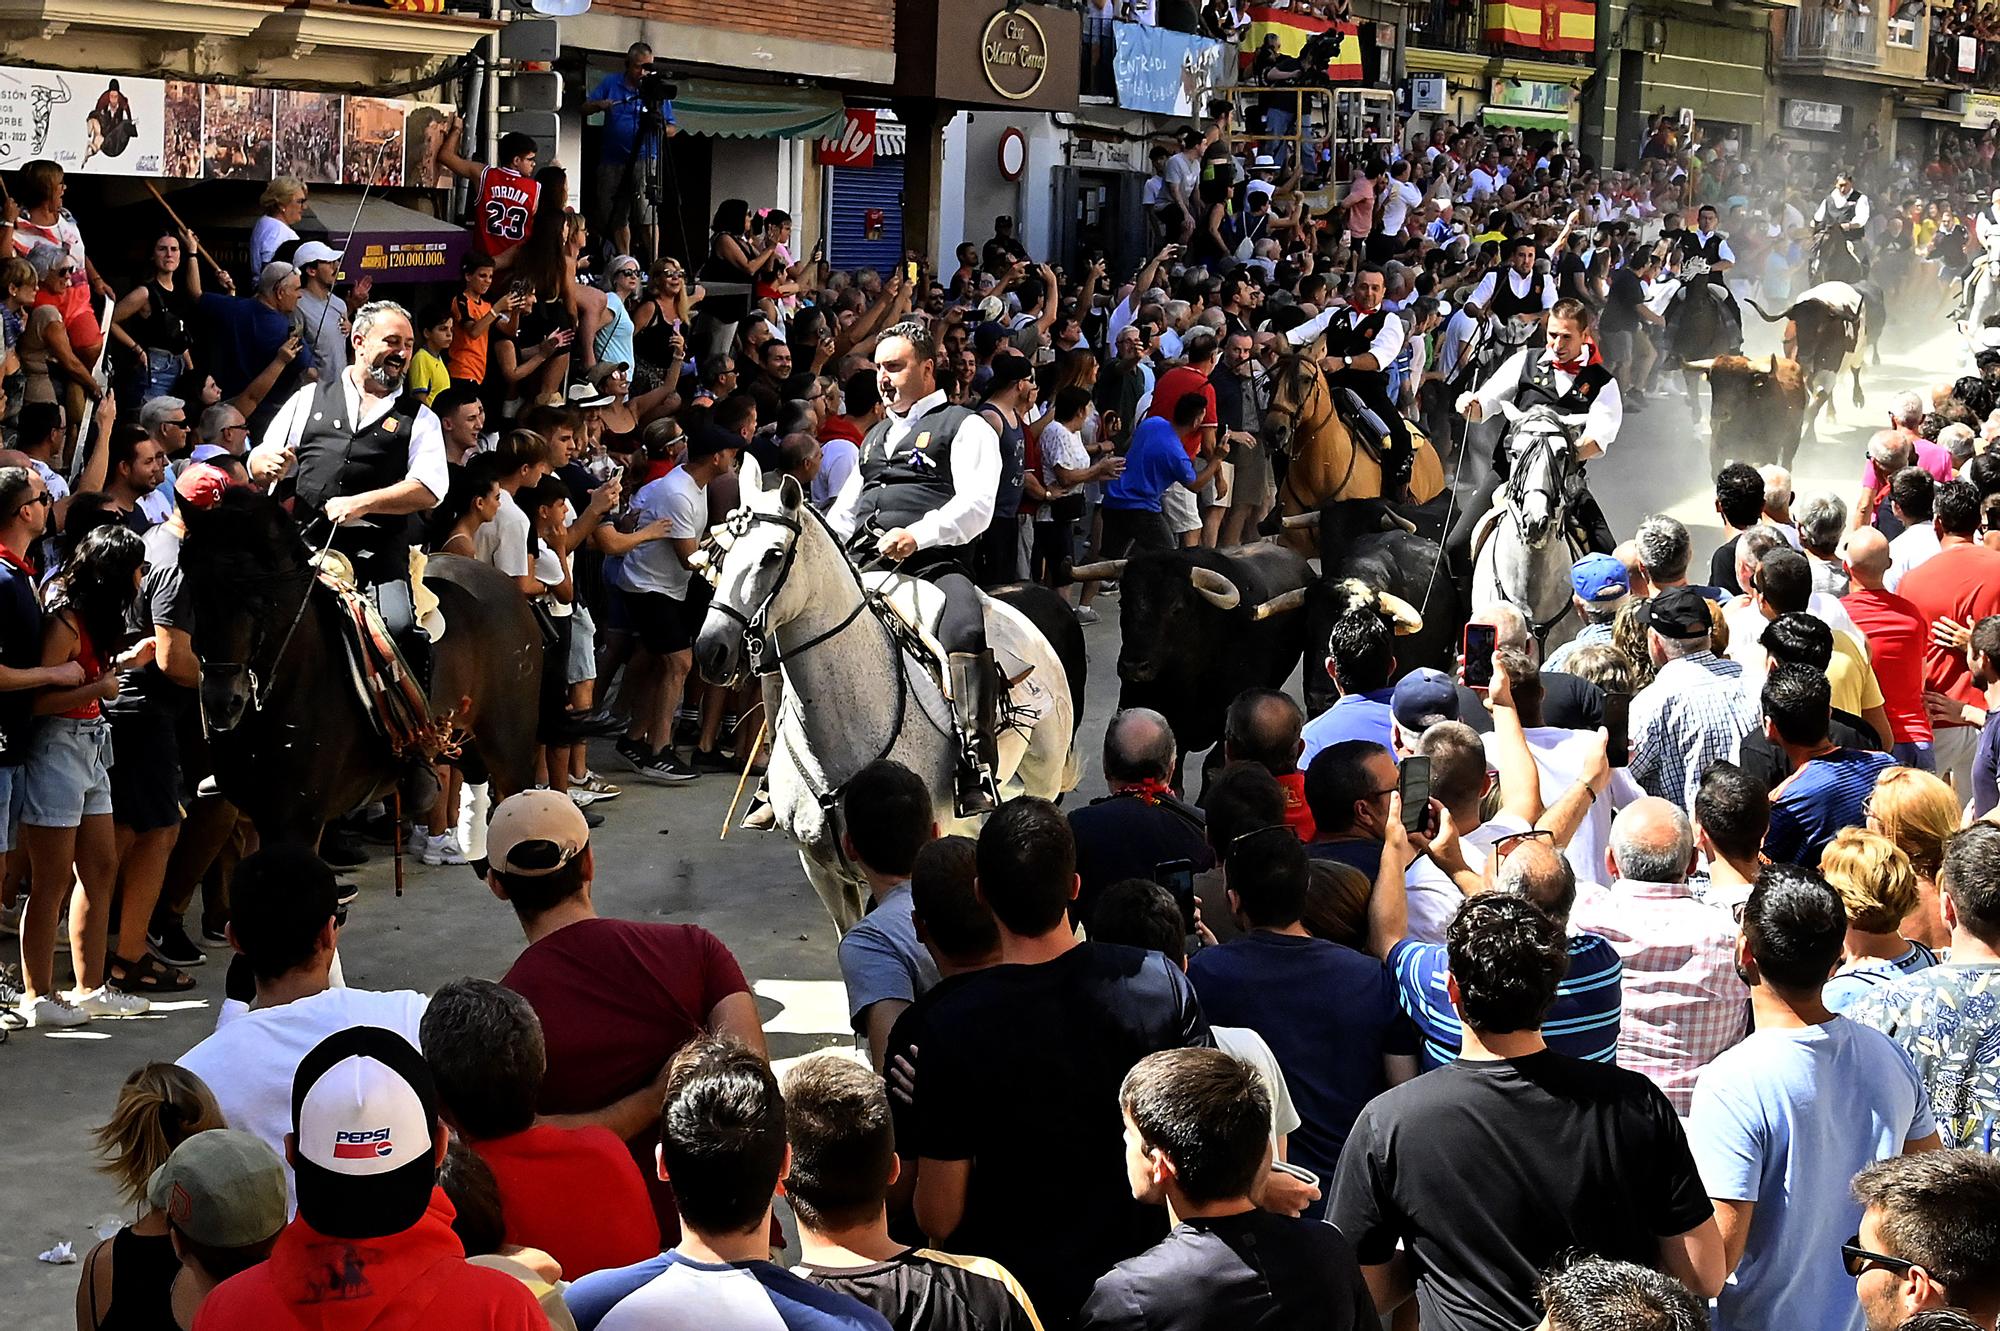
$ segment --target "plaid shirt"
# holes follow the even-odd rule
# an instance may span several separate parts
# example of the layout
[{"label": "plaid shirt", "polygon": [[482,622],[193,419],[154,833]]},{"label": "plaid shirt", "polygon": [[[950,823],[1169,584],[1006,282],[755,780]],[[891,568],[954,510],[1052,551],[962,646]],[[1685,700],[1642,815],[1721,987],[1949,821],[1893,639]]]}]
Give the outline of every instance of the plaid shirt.
[{"label": "plaid shirt", "polygon": [[1742,739],[1762,725],[1761,699],[1745,691],[1741,664],[1704,651],[1666,662],[1652,683],[1635,695],[1629,712],[1630,775],[1647,792],[1667,799],[1683,809],[1691,809],[1704,771],[1716,761],[1736,760]]},{"label": "plaid shirt", "polygon": [[1729,915],[1696,899],[1688,883],[1652,883],[1621,879],[1610,892],[1580,891],[1569,922],[1573,929],[1596,934],[1609,941],[1623,962],[1623,1013],[1618,1042],[1617,1065],[1643,1074],[1658,1084],[1681,1116],[1687,1116],[1699,1070],[1746,1035],[1749,1024],[1749,991],[1735,971],[1734,952],[1737,931]]}]

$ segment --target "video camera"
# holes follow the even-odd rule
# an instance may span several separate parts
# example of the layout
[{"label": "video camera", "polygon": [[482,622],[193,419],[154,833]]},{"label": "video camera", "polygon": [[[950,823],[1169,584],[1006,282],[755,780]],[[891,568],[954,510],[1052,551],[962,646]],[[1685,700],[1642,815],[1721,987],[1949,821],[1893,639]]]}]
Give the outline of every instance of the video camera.
[{"label": "video camera", "polygon": [[649,68],[641,77],[638,87],[638,95],[648,110],[655,110],[663,104],[678,97],[678,86],[662,74]]}]

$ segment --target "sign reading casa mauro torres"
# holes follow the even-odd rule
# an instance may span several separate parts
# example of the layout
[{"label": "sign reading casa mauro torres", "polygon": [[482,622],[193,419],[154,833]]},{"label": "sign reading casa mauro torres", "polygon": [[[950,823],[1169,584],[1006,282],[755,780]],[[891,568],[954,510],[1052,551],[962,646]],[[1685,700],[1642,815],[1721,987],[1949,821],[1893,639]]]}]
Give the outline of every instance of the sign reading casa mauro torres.
[{"label": "sign reading casa mauro torres", "polygon": [[1020,0],[896,0],[896,94],[904,98],[929,99],[949,107],[992,107],[1013,110],[1074,111],[1078,103],[1082,44],[1081,6],[1024,3]]},{"label": "sign reading casa mauro torres", "polygon": [[1032,96],[1046,78],[1048,68],[1049,42],[1041,24],[1026,10],[1003,10],[992,16],[985,29],[981,42],[981,64],[986,78],[996,92],[1010,100],[1021,100]]}]

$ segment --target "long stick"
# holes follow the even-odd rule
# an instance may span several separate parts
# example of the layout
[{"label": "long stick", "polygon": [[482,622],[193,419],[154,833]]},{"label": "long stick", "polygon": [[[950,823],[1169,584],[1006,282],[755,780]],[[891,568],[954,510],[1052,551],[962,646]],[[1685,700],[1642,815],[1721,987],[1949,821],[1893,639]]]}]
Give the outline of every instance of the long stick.
[{"label": "long stick", "polygon": [[759,755],[768,730],[768,715],[760,724],[760,728],[743,770],[719,832],[718,840],[725,840],[734,822],[736,809],[742,797],[749,776]]},{"label": "long stick", "polygon": [[150,179],[144,183],[173,222],[188,237],[196,254],[205,261],[219,279],[223,275],[223,268],[219,263],[194,237],[194,233],[178,215],[160,190]]}]

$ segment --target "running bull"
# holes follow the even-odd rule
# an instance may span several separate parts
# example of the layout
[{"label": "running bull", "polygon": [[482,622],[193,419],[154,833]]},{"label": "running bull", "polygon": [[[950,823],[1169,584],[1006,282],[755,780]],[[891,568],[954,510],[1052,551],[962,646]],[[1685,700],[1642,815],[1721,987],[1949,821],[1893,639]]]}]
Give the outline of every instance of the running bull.
[{"label": "running bull", "polygon": [[1853,404],[1859,408],[1864,402],[1860,376],[1862,365],[1871,355],[1879,365],[1877,343],[1886,322],[1886,306],[1882,290],[1871,282],[1824,282],[1807,289],[1781,313],[1770,313],[1752,300],[1751,307],[1768,322],[1786,322],[1785,339],[1786,353],[1800,364],[1810,394],[1806,414],[1806,432],[1812,438],[1819,408],[1825,406],[1830,421],[1834,419],[1833,390],[1842,372],[1851,374]]},{"label": "running bull", "polygon": [[1747,359],[1740,355],[1727,354],[1685,362],[1683,369],[1707,374],[1711,390],[1711,472],[1719,472],[1730,460],[1792,467],[1804,425],[1809,397],[1805,372],[1798,361],[1774,356]]}]

